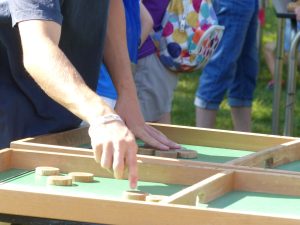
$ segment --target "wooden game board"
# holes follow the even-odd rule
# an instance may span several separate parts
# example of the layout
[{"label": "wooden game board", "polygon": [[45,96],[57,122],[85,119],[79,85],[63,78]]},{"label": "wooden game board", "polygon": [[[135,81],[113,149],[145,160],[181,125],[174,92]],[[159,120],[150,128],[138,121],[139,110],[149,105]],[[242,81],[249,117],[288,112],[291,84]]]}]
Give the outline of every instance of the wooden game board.
[{"label": "wooden game board", "polygon": [[[148,182],[154,183],[154,187],[149,186],[149,192],[157,191],[159,185],[165,185],[165,189],[169,189],[174,185],[180,185],[180,190],[169,194],[162,202],[158,203],[132,201],[106,196],[101,193],[91,193],[80,190],[81,183],[69,189],[65,187],[57,189],[52,187],[40,186],[40,180],[34,181],[26,176],[37,166],[46,165],[58,167],[64,173],[72,171],[81,171],[94,173],[101,181],[92,185],[101,185],[104,179],[112,179],[111,174],[104,170],[93,160],[92,156],[82,155],[78,153],[65,153],[16,149],[5,149],[0,151],[0,213],[56,219],[109,224],[140,225],[147,224],[151,225],[188,224],[219,225],[251,224],[260,225],[268,224],[273,225],[295,225],[300,223],[299,212],[286,213],[285,209],[293,200],[299,207],[300,195],[300,176],[250,171],[235,169],[227,170],[202,166],[197,164],[187,166],[178,162],[174,163],[168,160],[156,160],[152,157],[141,158],[138,163],[140,179],[143,184],[140,188]],[[252,209],[244,209],[234,208],[229,209],[217,207],[214,201],[231,192],[237,192],[239,198],[254,195],[268,200],[269,196],[283,200],[277,206],[278,213],[256,211]],[[23,172],[18,175],[6,172],[11,170]],[[237,197],[229,195],[230,202],[235,202]],[[115,180],[117,186],[118,181],[123,182],[125,180]],[[268,196],[259,196],[264,194]]]}]

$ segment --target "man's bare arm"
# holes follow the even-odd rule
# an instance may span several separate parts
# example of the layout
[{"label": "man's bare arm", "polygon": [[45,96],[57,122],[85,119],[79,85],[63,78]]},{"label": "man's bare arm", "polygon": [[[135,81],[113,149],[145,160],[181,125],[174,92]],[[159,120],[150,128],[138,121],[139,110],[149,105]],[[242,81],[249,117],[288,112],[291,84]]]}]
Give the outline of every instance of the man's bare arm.
[{"label": "man's bare arm", "polygon": [[23,50],[24,65],[27,71],[31,74],[34,79],[50,97],[68,109],[76,115],[86,121],[90,122],[100,116],[114,112],[90,89],[89,89],[78,72],[59,48],[58,45],[61,28],[59,24],[49,21],[33,20],[31,21],[26,21],[18,24],[20,32]]},{"label": "man's bare arm", "polygon": [[134,137],[125,124],[119,121],[113,121],[106,123],[97,123],[103,115],[114,113],[114,111],[108,107],[100,97],[87,86],[80,75],[58,46],[61,29],[60,25],[54,22],[39,20],[32,20],[18,23],[23,50],[24,66],[29,73],[42,89],[53,99],[82,119],[90,123],[89,135],[90,135],[96,161],[100,163],[103,168],[114,171],[115,178],[122,178],[126,167],[129,166],[130,170],[130,187],[135,188],[137,184],[137,175],[136,154],[137,148]]}]

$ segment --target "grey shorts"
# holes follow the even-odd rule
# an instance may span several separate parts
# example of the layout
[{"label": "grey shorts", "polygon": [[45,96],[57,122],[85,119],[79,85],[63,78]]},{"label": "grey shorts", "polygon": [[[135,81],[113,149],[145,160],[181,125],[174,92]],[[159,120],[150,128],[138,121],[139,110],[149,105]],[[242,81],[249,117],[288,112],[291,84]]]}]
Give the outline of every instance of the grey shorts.
[{"label": "grey shorts", "polygon": [[178,79],[178,75],[166,69],[160,61],[156,54],[153,54],[140,59],[139,60],[136,68],[136,72],[134,77],[141,109],[144,117],[145,121],[149,122],[153,122],[157,121],[161,118],[163,114],[171,112],[174,91],[177,85]]}]

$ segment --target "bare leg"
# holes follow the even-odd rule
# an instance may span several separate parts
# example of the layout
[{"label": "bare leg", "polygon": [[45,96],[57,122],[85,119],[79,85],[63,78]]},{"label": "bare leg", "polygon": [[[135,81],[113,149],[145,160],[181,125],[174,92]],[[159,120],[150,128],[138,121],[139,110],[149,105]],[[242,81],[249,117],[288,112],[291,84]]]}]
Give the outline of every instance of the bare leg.
[{"label": "bare leg", "polygon": [[210,128],[214,128],[215,126],[216,120],[217,110],[212,110],[202,109],[198,107],[196,107],[196,126],[199,127]]},{"label": "bare leg", "polygon": [[271,76],[272,81],[274,77],[275,65],[275,48],[274,43],[267,43],[264,48],[263,51],[264,49],[264,54],[266,63],[268,67],[272,77]]},{"label": "bare leg", "polygon": [[232,107],[231,110],[232,119],[233,119],[234,128],[236,131],[251,132],[251,107]]}]

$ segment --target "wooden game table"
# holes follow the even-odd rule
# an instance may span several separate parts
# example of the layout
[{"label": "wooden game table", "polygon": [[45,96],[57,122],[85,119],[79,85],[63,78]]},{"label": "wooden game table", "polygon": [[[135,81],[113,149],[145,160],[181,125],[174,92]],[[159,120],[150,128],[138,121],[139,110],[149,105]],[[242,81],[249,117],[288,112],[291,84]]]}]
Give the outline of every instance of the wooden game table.
[{"label": "wooden game table", "polygon": [[[295,225],[300,223],[299,209],[300,203],[300,176],[270,173],[266,171],[254,171],[240,170],[239,167],[227,169],[197,165],[187,165],[181,161],[172,162],[165,159],[156,159],[152,157],[140,158],[138,162],[140,179],[139,189],[154,194],[166,195],[161,202],[147,202],[122,199],[121,193],[128,188],[128,180],[113,180],[110,173],[102,169],[94,160],[92,156],[79,154],[79,152],[62,153],[58,151],[50,151],[26,150],[9,148],[0,151],[0,213],[8,215],[34,217],[91,223],[135,225],[147,224],[151,225],[160,224],[166,225],[187,224],[219,225],[250,224],[263,225],[267,224],[274,225]],[[63,174],[73,171],[81,171],[95,173],[95,183],[76,183],[70,187],[59,187],[46,185],[44,177],[38,177],[32,173],[35,167],[44,165],[59,167]]]}]

